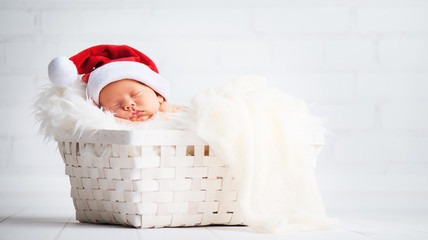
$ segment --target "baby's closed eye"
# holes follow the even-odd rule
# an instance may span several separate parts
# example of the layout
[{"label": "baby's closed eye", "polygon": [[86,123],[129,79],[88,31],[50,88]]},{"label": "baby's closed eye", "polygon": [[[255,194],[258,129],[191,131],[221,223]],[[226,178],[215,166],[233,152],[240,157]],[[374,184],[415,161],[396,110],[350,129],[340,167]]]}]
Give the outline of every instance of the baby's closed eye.
[{"label": "baby's closed eye", "polygon": [[131,95],[133,97],[141,93],[143,91],[139,91],[134,93]]},{"label": "baby's closed eye", "polygon": [[115,109],[119,107],[120,105],[120,103],[118,103],[113,105],[109,108],[111,109]]}]

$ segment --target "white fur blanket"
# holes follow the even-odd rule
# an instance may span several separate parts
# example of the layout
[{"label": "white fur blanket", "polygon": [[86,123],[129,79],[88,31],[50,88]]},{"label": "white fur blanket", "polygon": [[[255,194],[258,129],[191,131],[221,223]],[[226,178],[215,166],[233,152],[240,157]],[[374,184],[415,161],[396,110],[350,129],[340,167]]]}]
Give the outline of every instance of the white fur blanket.
[{"label": "white fur blanket", "polygon": [[276,232],[316,230],[324,230],[332,228],[336,222],[326,217],[316,182],[312,161],[316,156],[313,151],[308,151],[306,138],[312,131],[322,129],[317,118],[309,114],[304,102],[267,86],[264,80],[258,77],[246,77],[229,83],[217,89],[211,89],[194,97],[188,111],[173,116],[168,122],[158,119],[133,126],[117,124],[112,114],[103,112],[94,106],[85,97],[84,85],[80,83],[70,89],[61,89],[49,86],[44,89],[35,104],[37,118],[40,123],[41,132],[49,139],[59,136],[70,135],[89,129],[171,128],[187,129],[196,132],[232,170],[232,174],[239,179],[239,200],[245,223],[258,232]]}]

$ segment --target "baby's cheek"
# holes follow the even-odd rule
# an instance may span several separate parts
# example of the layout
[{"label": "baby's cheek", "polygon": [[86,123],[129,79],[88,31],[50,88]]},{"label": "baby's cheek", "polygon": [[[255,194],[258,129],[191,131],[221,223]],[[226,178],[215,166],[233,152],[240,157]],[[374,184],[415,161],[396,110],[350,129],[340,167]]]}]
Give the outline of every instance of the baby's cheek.
[{"label": "baby's cheek", "polygon": [[124,112],[119,110],[120,111],[115,111],[113,112],[115,117],[117,117],[125,119],[129,119],[129,114],[128,114]]}]

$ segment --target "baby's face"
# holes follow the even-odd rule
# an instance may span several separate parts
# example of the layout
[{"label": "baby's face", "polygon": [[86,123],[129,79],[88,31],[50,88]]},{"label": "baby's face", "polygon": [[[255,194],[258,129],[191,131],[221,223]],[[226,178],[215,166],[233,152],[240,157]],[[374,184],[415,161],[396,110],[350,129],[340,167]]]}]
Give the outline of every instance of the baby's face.
[{"label": "baby's face", "polygon": [[116,81],[109,84],[102,89],[99,95],[99,101],[102,107],[114,113],[115,117],[126,119],[132,121],[144,121],[150,119],[159,109],[161,104],[164,100],[162,96],[159,95],[149,87],[137,81],[129,79],[124,79],[122,80]]}]

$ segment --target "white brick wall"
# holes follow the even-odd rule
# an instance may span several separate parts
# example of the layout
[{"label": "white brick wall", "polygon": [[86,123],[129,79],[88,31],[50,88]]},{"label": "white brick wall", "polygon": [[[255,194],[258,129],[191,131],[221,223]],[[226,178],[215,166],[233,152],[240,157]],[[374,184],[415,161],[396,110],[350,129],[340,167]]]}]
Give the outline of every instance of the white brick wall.
[{"label": "white brick wall", "polygon": [[334,135],[327,135],[327,143],[321,154],[319,166],[321,170],[336,174],[410,174],[423,175],[428,164],[428,106],[428,1],[412,0],[340,0],[336,1],[324,0],[283,1],[274,0],[254,1],[234,0],[205,1],[183,0],[179,1],[167,0],[122,1],[104,0],[55,1],[51,0],[17,0],[13,1],[0,1],[0,109],[2,116],[0,127],[0,169],[49,167],[60,168],[62,163],[54,144],[44,145],[34,129],[30,106],[39,86],[47,79],[46,66],[53,57],[61,55],[70,56],[89,46],[103,43],[131,45],[150,56],[157,64],[162,74],[171,80],[173,101],[188,105],[192,95],[210,86],[218,86],[229,79],[246,74],[260,74],[266,76],[270,84],[307,101],[312,112],[326,120],[326,125]]},{"label": "white brick wall", "polygon": [[342,104],[324,104],[319,106],[315,106],[311,108],[313,113],[320,116],[322,115],[325,121],[325,125],[327,128],[334,129],[359,130],[373,130],[375,127],[375,106],[372,104]]},{"label": "white brick wall", "polygon": [[178,8],[172,9],[166,8],[154,9],[148,23],[147,29],[144,31],[150,34],[156,34],[168,36],[186,34],[194,37],[198,37],[202,35],[217,36],[224,34],[235,35],[250,34],[250,12],[248,9],[206,8],[190,8]]},{"label": "white brick wall", "polygon": [[346,7],[331,7],[327,8],[323,7],[313,8],[298,8],[292,7],[290,8],[256,8],[254,11],[254,19],[253,17],[255,31],[259,33],[333,33],[350,31],[350,9]]},{"label": "white brick wall", "polygon": [[1,158],[0,164],[0,168],[6,168],[11,167],[12,161],[12,153],[13,149],[12,146],[13,140],[12,142],[12,137],[8,137],[3,135],[4,136],[0,137],[0,160]]},{"label": "white brick wall", "polygon": [[414,72],[400,73],[379,72],[377,73],[361,73],[357,75],[356,93],[361,97],[360,101],[391,102],[399,102],[403,101],[410,102],[416,102],[420,101],[424,102],[428,101],[428,96],[427,92],[428,86],[428,73],[412,73]]},{"label": "white brick wall", "polygon": [[[428,70],[428,37],[424,36],[419,38],[415,37],[403,38],[395,38],[380,40],[379,45],[379,57],[380,63],[383,67],[387,69],[410,70]],[[428,7],[427,9],[427,17],[428,15]],[[428,16],[426,20],[428,22]]]},{"label": "white brick wall", "polygon": [[427,10],[422,8],[391,8],[388,6],[375,8],[359,9],[357,11],[358,30],[362,32],[381,33],[411,32],[425,32],[428,28]]},{"label": "white brick wall", "polygon": [[227,69],[236,70],[236,68],[243,69],[244,74],[250,69],[266,69],[266,67],[270,65],[271,61],[271,46],[269,42],[265,41],[248,41],[242,39],[238,41],[223,41],[220,46],[219,52],[220,56],[220,66]]},{"label": "white brick wall", "polygon": [[[338,103],[351,102],[355,98],[354,89],[354,75],[350,73],[296,73],[292,74],[285,74],[274,76],[268,76],[268,79],[275,80],[273,83],[287,93],[304,99],[310,104],[314,102],[317,103]],[[314,106],[312,110],[316,110],[318,107]]]},{"label": "white brick wall", "polygon": [[321,69],[325,68],[325,44],[323,41],[305,40],[300,39],[292,41],[285,41],[282,39],[273,42],[272,57],[274,66],[279,69],[290,70],[308,70]]},{"label": "white brick wall", "polygon": [[337,140],[337,142],[335,146],[334,157],[336,161],[350,162],[353,163],[365,164],[367,168],[370,168],[370,163],[375,162],[405,162],[405,148],[403,148],[407,139],[397,134],[386,134],[378,132],[374,132],[369,134],[365,133],[356,133],[348,136],[344,136]]},{"label": "white brick wall", "polygon": [[405,104],[401,103],[395,104],[384,104],[382,107],[382,124],[383,128],[388,129],[418,130],[428,130],[428,108],[426,102],[425,103]]},{"label": "white brick wall", "polygon": [[144,33],[145,26],[150,13],[147,9],[120,9],[90,10],[84,9],[64,10],[48,10],[42,12],[41,25],[42,33],[48,35],[69,35],[73,36],[92,35],[102,35],[125,34],[132,35]]},{"label": "white brick wall", "polygon": [[45,63],[50,61],[56,54],[56,46],[50,44],[39,42],[21,40],[17,41],[10,41],[5,42],[4,47],[4,54],[5,62],[4,66],[7,73],[12,74],[22,74],[24,73],[30,76],[35,74],[40,75],[46,75],[46,65]]},{"label": "white brick wall", "polygon": [[[159,59],[159,67],[163,72],[168,71],[184,73],[196,73],[205,72],[211,69],[217,65],[218,59],[218,44],[216,41],[184,40],[179,40],[177,41],[172,41],[164,44],[166,54],[163,54],[163,56],[167,55],[169,57],[162,57],[162,59]],[[174,75],[169,77],[174,78]]]},{"label": "white brick wall", "polygon": [[19,35],[34,34],[36,31],[36,27],[35,23],[36,17],[34,12],[32,11],[16,9],[0,9],[0,33],[3,35]]},{"label": "white brick wall", "polygon": [[326,48],[326,62],[328,67],[336,69],[350,69],[348,70],[357,69],[376,69],[378,66],[376,55],[376,45],[375,41],[363,40],[346,39],[344,40],[338,40],[328,41]]}]

